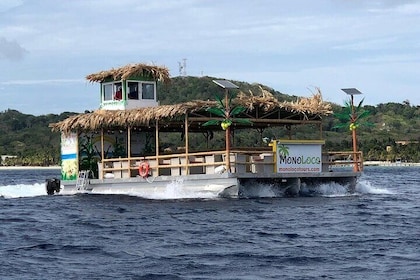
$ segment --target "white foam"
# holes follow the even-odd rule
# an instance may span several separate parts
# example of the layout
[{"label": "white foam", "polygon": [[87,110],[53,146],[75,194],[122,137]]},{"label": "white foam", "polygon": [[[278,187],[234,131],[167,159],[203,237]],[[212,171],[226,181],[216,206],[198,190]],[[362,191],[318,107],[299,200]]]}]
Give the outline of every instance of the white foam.
[{"label": "white foam", "polygon": [[256,197],[266,198],[270,198],[277,197],[278,195],[278,193],[274,192],[273,188],[271,187],[261,187],[256,194]]},{"label": "white foam", "polygon": [[16,185],[12,185],[0,186],[0,197],[9,198],[10,198],[33,197],[47,195],[46,190],[45,184],[37,183],[31,185],[20,184]]},{"label": "white foam", "polygon": [[[214,199],[218,198],[218,193],[210,190],[206,190],[194,191],[186,189],[183,185],[182,180],[170,182],[164,190],[156,188],[154,192],[144,193],[139,189],[134,188],[129,191],[116,191],[111,188],[94,193],[103,194],[118,194],[135,196],[150,199],[162,200],[185,199]],[[44,183],[36,183],[32,185],[27,185],[23,184],[0,186],[0,197],[8,198],[17,198],[43,196],[47,195]],[[322,196],[329,197],[337,197],[353,195],[349,193],[346,187],[338,184],[330,183],[328,184],[323,184],[315,188],[315,193]],[[245,197],[280,197],[284,195],[271,185],[260,184],[247,189]],[[356,194],[396,194],[384,188],[380,188],[373,186],[369,181],[363,180],[357,183],[356,188]],[[78,192],[66,193],[68,195],[72,195]]]},{"label": "white foam", "polygon": [[338,197],[349,196],[350,194],[349,189],[345,186],[335,183],[330,183],[326,184],[322,184],[320,185],[318,190],[321,195],[327,197]]},{"label": "white foam", "polygon": [[356,186],[356,192],[364,194],[395,194],[395,193],[384,188],[380,188],[372,186],[372,185],[369,181],[363,180],[362,180],[358,182]]},{"label": "white foam", "polygon": [[218,194],[210,191],[196,191],[186,190],[183,185],[183,180],[178,180],[170,183],[166,186],[165,190],[155,190],[155,192],[151,194],[146,194],[145,198],[162,200],[181,199],[213,199],[218,197]]},{"label": "white foam", "polygon": [[308,194],[313,196],[332,197],[343,197],[353,195],[355,195],[350,193],[348,187],[341,185],[337,183],[332,182],[330,183],[324,183],[317,186],[309,186],[309,187],[304,184],[301,187],[301,192],[304,194]]},{"label": "white foam", "polygon": [[272,184],[258,183],[260,184],[252,185],[248,185],[241,189],[241,196],[245,197],[249,197],[268,198],[280,197],[284,196],[284,191],[279,188],[277,188]]},{"label": "white foam", "polygon": [[207,190],[196,190],[186,189],[183,184],[183,180],[178,180],[167,184],[164,189],[160,187],[155,189],[151,192],[150,190],[146,190],[146,191],[141,188],[134,188],[122,190],[114,189],[110,188],[106,189],[94,190],[91,192],[97,194],[118,195],[126,195],[139,197],[147,199],[156,200],[164,200],[187,199],[214,199],[218,198],[218,193],[212,190],[211,186],[208,187]]}]

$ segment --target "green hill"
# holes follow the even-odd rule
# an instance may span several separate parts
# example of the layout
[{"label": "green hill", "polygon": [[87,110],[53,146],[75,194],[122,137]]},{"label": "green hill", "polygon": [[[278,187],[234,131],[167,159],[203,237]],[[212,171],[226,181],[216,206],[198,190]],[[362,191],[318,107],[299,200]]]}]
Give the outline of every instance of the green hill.
[{"label": "green hill", "polygon": [[[412,106],[407,100],[402,103],[389,103],[363,107],[371,112],[367,120],[375,125],[373,127],[357,129],[359,148],[363,151],[365,160],[394,160],[400,157],[403,161],[420,162],[420,106]],[[50,124],[64,119],[75,113],[65,112],[59,115],[52,114],[36,116],[21,113],[15,110],[9,109],[0,113],[0,155],[15,155],[18,157],[0,163],[11,165],[50,165],[59,164],[60,156],[60,133],[54,133],[47,127]],[[158,85],[158,97],[161,104],[170,104],[184,102],[192,100],[209,99],[214,100],[214,94],[221,94],[221,89],[212,82],[212,77],[177,77],[172,79],[171,85]],[[323,126],[323,136],[326,140],[326,149],[335,151],[344,150],[351,151],[351,133],[347,130],[338,131],[332,128],[340,122],[333,116],[327,116]],[[259,94],[261,86],[275,95],[278,99],[287,101],[296,100],[296,96],[290,96],[261,85],[237,81],[233,81],[244,92],[251,91],[255,94]],[[307,139],[319,138],[318,130],[311,127],[296,127],[292,132],[296,138]],[[239,132],[234,134],[238,145],[257,145],[256,141],[258,132],[254,135],[244,134]],[[284,129],[278,128],[264,131],[264,136],[272,138],[279,138],[286,137],[288,132]],[[190,140],[191,145],[204,149],[203,142],[199,138]],[[333,110],[338,113],[342,111],[342,104],[333,104]],[[180,140],[168,138],[167,145]]]}]

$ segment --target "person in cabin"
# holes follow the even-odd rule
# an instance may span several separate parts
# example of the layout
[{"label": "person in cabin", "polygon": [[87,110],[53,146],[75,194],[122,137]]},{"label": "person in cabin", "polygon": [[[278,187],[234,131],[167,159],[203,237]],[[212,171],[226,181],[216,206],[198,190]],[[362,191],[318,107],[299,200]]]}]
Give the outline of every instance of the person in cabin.
[{"label": "person in cabin", "polygon": [[122,88],[120,85],[114,95],[114,100],[121,100],[122,98]]}]

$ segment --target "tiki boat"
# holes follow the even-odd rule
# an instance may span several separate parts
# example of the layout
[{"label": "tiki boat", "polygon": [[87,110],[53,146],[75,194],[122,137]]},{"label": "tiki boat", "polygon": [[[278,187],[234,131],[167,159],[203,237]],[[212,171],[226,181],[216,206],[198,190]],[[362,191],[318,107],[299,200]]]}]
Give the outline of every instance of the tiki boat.
[{"label": "tiki boat", "polygon": [[[332,113],[330,104],[323,101],[319,91],[308,98],[301,98],[292,102],[280,101],[268,91],[263,89],[257,94],[245,94],[232,82],[225,80],[212,80],[221,97],[211,100],[199,100],[170,105],[159,105],[157,97],[157,87],[170,81],[169,70],[165,67],[143,64],[134,64],[88,75],[86,80],[100,84],[100,106],[98,110],[75,115],[50,126],[52,130],[61,132],[62,177],[58,188],[56,180],[46,186],[48,193],[70,194],[80,192],[118,194],[129,194],[147,197],[166,192],[169,186],[176,184],[177,188],[187,193],[209,194],[232,197],[244,196],[258,186],[265,186],[275,193],[297,195],[303,188],[307,189],[323,184],[339,184],[353,189],[362,170],[362,155],[358,152],[323,152],[322,117]],[[307,125],[317,128],[317,139],[295,139],[293,127]],[[176,149],[167,149],[162,144],[171,133],[180,134],[183,144]],[[236,134],[249,135],[256,138],[252,147],[237,145]],[[289,134],[285,139],[264,136],[264,131],[288,130]],[[207,148],[199,150],[190,144],[192,137],[203,137]],[[221,140],[217,149],[212,146],[212,136],[217,134]],[[353,164],[354,168],[346,169],[334,167],[338,164]]]}]

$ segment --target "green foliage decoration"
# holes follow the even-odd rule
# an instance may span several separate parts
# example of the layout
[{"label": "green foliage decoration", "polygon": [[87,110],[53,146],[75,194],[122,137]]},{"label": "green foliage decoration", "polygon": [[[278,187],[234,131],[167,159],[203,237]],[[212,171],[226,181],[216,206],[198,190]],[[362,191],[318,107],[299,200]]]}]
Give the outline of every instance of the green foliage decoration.
[{"label": "green foliage decoration", "polygon": [[219,117],[223,118],[223,120],[210,120],[204,123],[203,126],[219,125],[220,124],[223,130],[225,130],[232,125],[233,122],[244,124],[252,124],[252,122],[247,119],[239,119],[232,120],[237,116],[246,111],[246,108],[242,106],[236,106],[232,107],[232,98],[230,98],[228,104],[227,108],[221,99],[216,95],[215,98],[217,101],[217,106],[208,108],[207,111]]},{"label": "green foliage decoration", "polygon": [[363,98],[355,108],[354,106],[354,115],[352,112],[352,105],[350,100],[345,101],[344,107],[343,111],[339,113],[335,113],[334,116],[338,118],[342,122],[339,124],[334,126],[333,129],[338,129],[348,127],[350,131],[356,130],[359,126],[373,126],[373,124],[364,120],[364,119],[370,115],[370,111],[363,109],[362,107],[364,100]]}]

